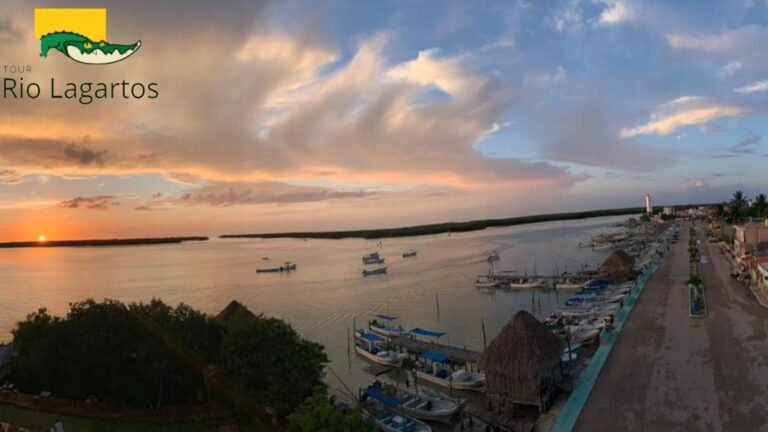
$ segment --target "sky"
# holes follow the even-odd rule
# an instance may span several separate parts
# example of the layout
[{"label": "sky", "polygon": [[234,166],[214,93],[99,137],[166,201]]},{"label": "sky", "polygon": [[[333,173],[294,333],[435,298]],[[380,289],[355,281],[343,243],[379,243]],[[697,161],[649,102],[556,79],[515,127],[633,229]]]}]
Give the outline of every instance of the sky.
[{"label": "sky", "polygon": [[[37,99],[0,98],[0,240],[68,239],[356,229],[643,205],[646,192],[660,205],[725,201],[738,188],[749,196],[766,191],[768,149],[763,140],[768,102],[768,5],[763,1],[730,0],[708,1],[565,0],[561,1],[273,1],[235,0],[214,4],[207,1],[36,1],[6,0],[0,14],[0,65],[31,66],[32,72],[18,75],[0,68],[1,77],[40,83],[44,93]],[[81,65],[56,52],[40,58],[40,41],[34,37],[33,7],[107,7],[109,43],[143,43],[130,59],[104,66]],[[61,89],[66,83],[101,82],[157,83],[158,98],[96,100],[86,106],[74,100],[52,99],[47,92],[52,78]]]}]

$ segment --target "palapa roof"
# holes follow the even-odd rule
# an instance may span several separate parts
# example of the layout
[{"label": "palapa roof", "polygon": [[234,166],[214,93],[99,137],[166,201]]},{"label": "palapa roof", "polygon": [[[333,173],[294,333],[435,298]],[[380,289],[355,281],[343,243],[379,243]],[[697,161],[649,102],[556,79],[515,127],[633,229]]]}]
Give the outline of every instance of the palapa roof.
[{"label": "palapa roof", "polygon": [[601,271],[614,273],[629,272],[633,270],[635,263],[635,258],[626,253],[624,250],[616,250],[604,261],[600,267]]},{"label": "palapa roof", "polygon": [[250,315],[255,316],[254,314],[243,305],[237,301],[233,300],[218,314],[214,318],[215,320],[225,322],[230,320],[237,312],[241,310]]},{"label": "palapa roof", "polygon": [[563,347],[561,341],[542,323],[529,313],[525,311],[518,311],[509,323],[504,326],[500,332],[482,354],[480,360],[480,368],[490,375],[504,375],[513,379],[524,380],[538,377],[545,374],[559,364]]}]

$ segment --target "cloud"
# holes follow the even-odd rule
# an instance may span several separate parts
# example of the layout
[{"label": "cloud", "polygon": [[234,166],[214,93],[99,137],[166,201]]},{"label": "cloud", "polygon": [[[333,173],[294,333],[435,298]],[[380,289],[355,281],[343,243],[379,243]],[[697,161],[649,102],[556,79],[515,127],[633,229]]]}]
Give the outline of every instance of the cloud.
[{"label": "cloud", "polygon": [[23,179],[20,174],[13,170],[4,169],[0,169],[0,185],[16,185],[22,183]]},{"label": "cloud", "polygon": [[763,28],[752,25],[748,25],[715,33],[671,33],[666,35],[666,40],[670,47],[680,50],[688,50],[715,53],[723,53],[758,48],[762,44],[768,40],[768,35]]},{"label": "cloud", "polygon": [[725,151],[734,154],[751,154],[755,153],[757,146],[762,142],[762,136],[753,132],[750,132],[747,137],[742,140],[736,144],[721,149]]},{"label": "cloud", "polygon": [[765,92],[768,88],[768,80],[761,80],[741,87],[735,88],[734,91],[740,93],[746,94],[748,93]]},{"label": "cloud", "polygon": [[637,17],[638,13],[636,5],[627,0],[598,0],[598,2],[607,6],[601,13],[598,18],[598,23],[602,25],[611,26],[634,21]]},{"label": "cloud", "polygon": [[276,182],[265,182],[261,183],[219,183],[190,190],[178,196],[158,195],[153,193],[153,201],[136,208],[136,210],[154,210],[171,206],[195,206],[202,205],[216,207],[224,207],[244,205],[273,204],[288,204],[303,203],[341,199],[354,199],[365,198],[376,195],[377,192],[361,190],[353,191],[340,191],[325,187],[294,185]]},{"label": "cloud", "polygon": [[743,63],[739,61],[731,61],[718,68],[715,72],[715,76],[720,79],[724,79],[728,78],[732,76],[743,68]]},{"label": "cloud", "polygon": [[661,135],[667,135],[685,126],[698,125],[704,125],[714,120],[731,117],[742,117],[752,114],[752,110],[744,107],[719,101],[715,99],[698,96],[684,96],[657,107],[651,114],[649,122],[644,125],[622,129],[619,133],[620,138],[628,138],[640,135],[656,134]]},{"label": "cloud", "polygon": [[63,152],[65,159],[69,160],[80,166],[96,165],[100,166],[104,165],[105,157],[109,151],[105,150],[97,150],[79,146],[76,144],[70,144],[64,147]]},{"label": "cloud", "polygon": [[557,8],[552,14],[545,19],[551,28],[558,33],[571,32],[578,32],[584,29],[585,25],[583,17],[583,11],[579,0],[567,0],[562,7]]},{"label": "cloud", "polygon": [[100,196],[86,197],[78,197],[60,202],[58,207],[76,209],[82,208],[92,210],[107,210],[111,207],[117,206],[120,204],[113,195],[101,195]]},{"label": "cloud", "polygon": [[559,84],[566,80],[568,75],[566,69],[559,65],[557,69],[554,73],[526,73],[523,78],[523,83],[527,86],[538,88],[550,88]]},{"label": "cloud", "polygon": [[0,19],[0,43],[5,44],[13,43],[18,42],[21,38],[22,31],[16,26],[10,18]]}]

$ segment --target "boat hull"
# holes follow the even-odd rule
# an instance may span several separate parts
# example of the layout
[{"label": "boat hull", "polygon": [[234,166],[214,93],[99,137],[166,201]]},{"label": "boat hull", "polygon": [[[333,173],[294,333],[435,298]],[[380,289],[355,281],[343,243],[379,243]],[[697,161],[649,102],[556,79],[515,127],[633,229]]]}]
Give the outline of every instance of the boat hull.
[{"label": "boat hull", "polygon": [[374,363],[385,366],[396,366],[400,364],[405,357],[405,354],[397,354],[393,357],[389,357],[385,358],[372,353],[358,346],[355,346],[355,352],[359,355]]},{"label": "boat hull", "polygon": [[455,390],[468,391],[475,391],[484,392],[485,379],[470,382],[462,381],[450,381],[452,380],[438,377],[423,371],[417,371],[417,378],[445,388],[451,388]]}]

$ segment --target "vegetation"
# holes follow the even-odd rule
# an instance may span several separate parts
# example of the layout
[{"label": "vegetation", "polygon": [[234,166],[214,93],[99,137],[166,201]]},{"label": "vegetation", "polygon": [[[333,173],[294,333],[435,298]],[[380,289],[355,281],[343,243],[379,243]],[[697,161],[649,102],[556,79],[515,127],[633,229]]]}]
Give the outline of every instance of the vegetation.
[{"label": "vegetation", "polygon": [[167,237],[165,238],[147,238],[125,239],[64,240],[51,240],[43,242],[39,241],[15,242],[10,242],[0,243],[0,248],[16,248],[39,247],[68,247],[119,246],[140,245],[163,244],[173,244],[191,241],[207,241],[209,237]]},{"label": "vegetation", "polygon": [[714,216],[716,220],[723,220],[729,223],[737,223],[747,217],[763,218],[768,216],[768,199],[765,194],[761,193],[757,195],[751,201],[740,189],[734,192],[730,201],[719,204],[715,207]]},{"label": "vegetation", "polygon": [[582,219],[605,216],[613,216],[643,213],[643,208],[622,208],[579,212],[538,215],[499,219],[491,219],[462,222],[445,223],[396,228],[347,231],[319,232],[300,232],[222,235],[221,238],[314,238],[329,239],[352,238],[365,238],[369,239],[395,237],[400,237],[437,234],[449,232],[462,232],[480,230],[492,227],[501,227],[544,222],[564,220]]},{"label": "vegetation", "polygon": [[289,416],[289,432],[373,432],[374,426],[364,419],[361,414],[359,409],[355,409],[345,414],[338,410],[328,401],[323,392],[318,392],[307,400],[299,409]]},{"label": "vegetation", "polygon": [[[52,316],[44,308],[31,314],[13,330],[15,352],[12,380],[20,390],[28,393],[53,392],[56,396],[80,400],[93,396],[104,402],[137,408],[154,409],[170,406],[208,401],[208,390],[203,373],[211,368],[221,372],[232,387],[228,392],[240,408],[273,407],[279,415],[287,415],[322,385],[321,374],[327,359],[321,345],[304,340],[285,321],[252,314],[243,309],[225,321],[216,320],[183,304],[174,308],[158,300],[127,305],[110,299],[100,302],[87,300],[70,305],[70,312],[63,318]],[[242,403],[234,395],[245,395],[249,404]]]}]

